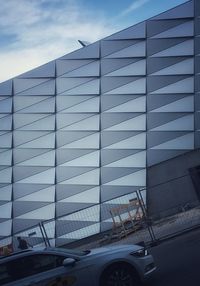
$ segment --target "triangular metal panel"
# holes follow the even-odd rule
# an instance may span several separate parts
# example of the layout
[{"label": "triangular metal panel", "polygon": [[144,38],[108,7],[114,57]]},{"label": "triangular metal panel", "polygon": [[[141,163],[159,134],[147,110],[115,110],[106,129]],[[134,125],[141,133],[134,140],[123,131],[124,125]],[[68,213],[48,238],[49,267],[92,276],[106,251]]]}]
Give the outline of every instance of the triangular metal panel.
[{"label": "triangular metal panel", "polygon": [[0,205],[0,208],[1,218],[5,218],[7,219],[11,218],[12,214],[11,215],[12,211],[12,202],[2,202],[4,203]]},{"label": "triangular metal panel", "polygon": [[27,167],[21,166],[14,166],[13,169],[13,177],[14,181],[17,181],[27,177],[32,176],[41,172],[45,171],[49,169],[49,167],[33,166],[25,166]]},{"label": "triangular metal panel", "polygon": [[12,115],[5,114],[1,114],[0,117],[0,130],[3,131],[8,131],[12,129]]},{"label": "triangular metal panel", "polygon": [[125,168],[121,167],[117,168],[111,167],[102,167],[101,170],[101,180],[102,184],[107,184],[109,182],[117,179],[128,175],[139,171],[142,168]]},{"label": "triangular metal panel", "polygon": [[22,79],[16,78],[13,80],[14,88],[14,94],[18,94],[28,90],[35,87],[40,86],[40,85],[49,81],[49,79],[44,78],[28,79]]},{"label": "triangular metal panel", "polygon": [[35,202],[54,202],[55,200],[55,186],[50,186],[50,187],[42,189],[43,190],[36,191],[30,194],[24,196],[16,200],[17,201],[30,202],[34,201]]},{"label": "triangular metal panel", "polygon": [[182,136],[180,136],[174,139],[170,140],[167,141],[161,144],[155,146],[150,149],[154,149],[173,150],[193,150],[194,148],[194,134],[193,132]]},{"label": "triangular metal panel", "polygon": [[[29,121],[29,123],[24,124],[26,125],[20,125],[24,123],[23,122],[19,120],[18,122],[14,121],[14,127],[15,129],[24,130],[36,130],[34,131],[41,130],[55,130],[55,115],[50,115],[45,114],[45,118],[43,115],[43,118],[38,118],[42,116],[39,116],[38,113],[36,117],[35,115],[37,114],[31,114],[31,115],[29,118],[28,116],[26,117]],[[22,115],[20,114],[15,114],[15,119],[17,115]],[[29,115],[27,114],[22,114],[25,115]],[[30,121],[31,119],[32,121],[31,123]]]},{"label": "triangular metal panel", "polygon": [[146,60],[144,59],[128,65],[122,68],[116,70],[106,75],[109,76],[134,76],[145,75],[146,73]]},{"label": "triangular metal panel", "polygon": [[193,21],[189,21],[187,22],[170,29],[166,31],[156,35],[151,38],[167,38],[184,37],[190,37],[194,36],[194,23]]},{"label": "triangular metal panel", "polygon": [[188,96],[181,99],[174,101],[173,102],[162,106],[158,108],[152,110],[152,112],[194,112],[194,97],[192,96]]},{"label": "triangular metal panel", "polygon": [[[84,138],[80,139],[75,141],[61,146],[61,148],[76,149],[99,149],[100,143],[99,137],[100,138],[99,132],[94,132],[96,133],[90,132],[89,133],[93,134],[88,136],[84,136]],[[79,130],[78,134],[80,132]],[[86,134],[88,133],[86,132],[85,132]]]},{"label": "triangular metal panel", "polygon": [[145,57],[146,55],[146,45],[145,41],[141,41],[137,43],[136,43],[133,45],[123,49],[119,51],[114,53],[107,56],[105,57],[108,58],[122,58],[139,57]]},{"label": "triangular metal panel", "polygon": [[124,112],[122,113],[129,112],[145,112],[146,110],[146,96],[141,96],[137,98],[129,101],[127,102],[112,108],[104,112]]},{"label": "triangular metal panel", "polygon": [[80,131],[84,130],[89,131],[98,131],[99,129],[99,115],[94,115],[90,114],[90,117],[82,120],[76,123],[63,127],[62,130],[67,130],[72,131],[72,130],[76,131]]},{"label": "triangular metal panel", "polygon": [[[76,87],[66,91],[62,92],[63,96],[64,94],[67,95],[99,95],[100,91],[100,81],[99,79],[95,79],[88,78],[86,83],[80,85]],[[89,81],[88,80],[89,79]]]},{"label": "triangular metal panel", "polygon": [[92,167],[84,167],[86,168],[80,167],[75,167],[57,166],[56,169],[56,175],[57,183],[64,182],[62,181],[67,180],[76,177],[80,175],[91,171],[95,169]]},{"label": "triangular metal panel", "polygon": [[64,163],[75,159],[90,153],[94,151],[89,149],[88,150],[82,149],[69,150],[67,149],[57,149],[56,152],[56,160],[57,165],[60,165]]},{"label": "triangular metal panel", "polygon": [[183,136],[187,134],[187,132],[179,131],[176,132],[172,131],[171,132],[169,131],[162,132],[162,131],[152,131],[147,132],[147,147],[148,149],[152,149],[155,146],[163,143],[167,141],[172,140],[178,137]]},{"label": "triangular metal panel", "polygon": [[[19,236],[19,232],[24,231],[22,230],[26,231],[27,229],[31,229],[30,233],[31,232],[33,231],[32,229],[35,225],[36,227],[36,231],[37,239],[38,243],[43,243],[44,241],[43,237],[42,236],[41,232],[38,228],[37,230],[38,224],[42,221],[39,219],[19,219],[13,218],[13,233],[18,233]],[[34,242],[36,242],[36,237],[34,237]]]},{"label": "triangular metal panel", "polygon": [[100,206],[97,204],[90,207],[84,208],[81,210],[77,212],[72,212],[72,213],[65,216],[60,217],[59,220],[64,221],[83,221],[91,221],[95,222],[100,220]]},{"label": "triangular metal panel", "polygon": [[185,97],[193,97],[193,95],[187,94],[148,94],[147,101],[147,111],[149,112],[153,110],[169,104],[182,99]]},{"label": "triangular metal panel", "polygon": [[51,169],[41,172],[32,176],[26,177],[24,179],[17,181],[20,183],[31,183],[36,184],[34,183],[43,184],[54,184],[55,182],[55,168],[51,168]]},{"label": "triangular metal panel", "polygon": [[39,209],[49,204],[48,202],[41,202],[35,201],[37,202],[30,201],[25,203],[22,201],[14,201],[13,204],[13,216],[16,217],[17,217],[21,215],[25,214],[34,210]]},{"label": "triangular metal panel", "polygon": [[80,139],[88,136],[93,134],[95,132],[81,131],[77,132],[65,131],[57,131],[56,134],[56,143],[58,148],[62,147],[63,145],[71,143],[76,141]]},{"label": "triangular metal panel", "polygon": [[128,113],[120,114],[120,115],[116,113],[103,113],[101,117],[101,124],[102,130],[115,125],[128,120],[136,117],[141,114],[139,113]]},{"label": "triangular metal panel", "polygon": [[155,20],[151,19],[147,22],[147,33],[148,37],[152,37],[165,32],[166,31],[172,29],[177,26],[183,24],[187,22],[187,19],[181,19],[163,20],[159,20],[153,21]]},{"label": "triangular metal panel", "polygon": [[143,132],[139,134],[131,137],[127,139],[122,140],[116,143],[109,145],[103,148],[108,149],[145,149],[146,147],[146,134],[147,133]]},{"label": "triangular metal panel", "polygon": [[25,166],[55,166],[55,150],[51,150],[51,151],[46,152],[37,156],[34,156],[33,158],[25,160],[19,163],[18,164],[18,165]]},{"label": "triangular metal panel", "polygon": [[12,146],[12,134],[11,132],[1,131],[0,132],[0,148],[11,148]]},{"label": "triangular metal panel", "polygon": [[189,1],[187,2],[182,4],[178,6],[160,14],[159,15],[152,18],[154,20],[172,19],[183,18],[192,18],[194,15],[194,1]]},{"label": "triangular metal panel", "polygon": [[[18,218],[31,220],[29,219],[35,219],[46,220],[55,218],[55,204],[53,203],[51,204],[46,205],[48,206],[44,206],[35,210],[28,212],[17,217]],[[37,201],[36,204],[38,203]]]},{"label": "triangular metal panel", "polygon": [[114,53],[127,47],[133,45],[139,41],[137,40],[114,40],[116,41],[110,40],[101,40],[101,57],[104,57],[110,54]]},{"label": "triangular metal panel", "polygon": [[68,96],[64,96],[58,95],[60,96],[56,96],[56,106],[57,112],[62,112],[62,110],[65,114],[65,110],[66,110],[71,107],[75,106],[80,103],[83,102],[87,101],[89,99],[93,98],[93,96]]},{"label": "triangular metal panel", "polygon": [[[55,133],[52,132],[52,133],[45,134],[45,132],[40,132],[43,133],[40,137],[33,140],[29,141],[19,144],[15,144],[15,140],[14,143],[15,146],[20,146],[20,148],[55,148]],[[36,134],[36,131],[32,131],[35,132]],[[19,134],[23,134],[24,133],[21,133]],[[26,135],[26,134],[23,135],[27,136]]]},{"label": "triangular metal panel", "polygon": [[130,101],[135,99],[139,97],[141,95],[108,95],[101,95],[101,111],[104,112],[117,106]]},{"label": "triangular metal panel", "polygon": [[193,74],[194,72],[194,59],[187,59],[185,60],[180,62],[169,66],[154,73],[151,75],[170,75],[187,74]]},{"label": "triangular metal panel", "polygon": [[102,58],[101,61],[101,75],[105,75],[112,72],[124,67],[125,67],[131,64],[141,60],[140,58],[127,58],[119,59],[121,58],[115,59]]},{"label": "triangular metal panel", "polygon": [[140,78],[141,77],[102,77],[101,82],[101,92],[104,93],[124,85],[128,83],[134,82],[136,80]]},{"label": "triangular metal panel", "polygon": [[30,195],[28,194],[36,193],[41,190],[43,189],[47,189],[52,186],[48,184],[33,184],[27,183],[29,184],[23,183],[17,183],[13,184],[13,194],[14,200],[20,199],[22,197]]},{"label": "triangular metal panel", "polygon": [[3,96],[11,96],[12,94],[12,83],[13,81],[11,80],[10,80],[0,83],[0,95]]},{"label": "triangular metal panel", "polygon": [[55,61],[52,61],[50,62],[32,70],[28,72],[24,73],[16,78],[50,78],[55,77]]},{"label": "triangular metal panel", "polygon": [[[75,113],[81,113],[85,112],[88,113],[92,113],[99,112],[99,104],[100,102],[99,97],[95,96],[96,97],[92,96],[89,99],[85,100],[84,100],[80,103],[68,108],[68,109],[63,110],[62,113],[68,112]],[[81,96],[84,97],[86,96]]]},{"label": "triangular metal panel", "polygon": [[[62,181],[63,184],[68,184],[85,185],[99,185],[99,173],[100,173],[98,168],[95,169],[91,171],[87,172],[86,172],[78,176],[76,176],[68,180]],[[86,170],[86,167],[85,168]]]},{"label": "triangular metal panel", "polygon": [[[172,47],[173,50],[173,47],[176,47],[176,45],[181,44],[181,43],[190,41],[192,40],[187,40],[187,38],[180,38],[162,39],[154,39],[148,38],[147,43],[147,55],[150,56],[155,55],[160,52],[162,53],[163,50],[167,50],[166,51]],[[181,53],[182,53],[182,51],[178,51]],[[177,55],[179,55],[178,53]]]},{"label": "triangular metal panel", "polygon": [[194,116],[189,114],[190,115],[182,116],[182,117],[175,120],[173,120],[167,123],[156,127],[151,129],[153,131],[187,131],[193,131],[194,129]]},{"label": "triangular metal panel", "polygon": [[64,74],[77,69],[94,61],[92,60],[81,59],[77,60],[58,60],[60,59],[56,60],[56,73],[57,77],[58,77]]},{"label": "triangular metal panel", "polygon": [[[15,97],[14,98],[14,111],[18,113],[54,113],[55,111],[55,98],[51,96],[52,97],[42,96],[33,96],[29,97],[25,96],[17,96]],[[38,101],[37,99],[38,97]]]},{"label": "triangular metal panel", "polygon": [[65,74],[61,76],[63,77],[98,77],[100,74],[100,62],[98,61],[92,61],[92,62],[78,68]]},{"label": "triangular metal panel", "polygon": [[[56,216],[58,217],[70,214],[70,213],[80,211],[82,209],[89,207],[93,205],[93,203],[75,203],[71,202],[69,203],[61,202],[57,202],[56,205]],[[63,220],[64,222],[64,219]],[[81,219],[80,220],[81,222]]]},{"label": "triangular metal panel", "polygon": [[18,146],[20,145],[31,141],[44,136],[49,134],[49,132],[41,131],[34,132],[32,131],[13,131],[13,135],[14,147]]},{"label": "triangular metal panel", "polygon": [[11,113],[12,111],[12,99],[11,97],[7,98],[9,97],[0,97],[0,113]]},{"label": "triangular metal panel", "polygon": [[144,187],[146,184],[146,169],[142,169],[142,170],[135,172],[132,174],[125,176],[124,176],[120,178],[107,183],[105,184],[107,185],[118,186],[116,185],[123,186],[137,186]]},{"label": "triangular metal panel", "polygon": [[143,168],[146,167],[146,151],[142,151],[137,153],[126,157],[119,160],[117,160],[105,166],[110,167],[126,167],[130,168],[135,167]]},{"label": "triangular metal panel", "polygon": [[7,237],[6,238],[6,243],[8,243],[8,236],[11,236],[12,230],[12,220],[8,219],[10,220],[2,221],[4,222],[0,223],[0,234],[1,238]]},{"label": "triangular metal panel", "polygon": [[12,181],[12,167],[6,168],[4,166],[4,169],[0,170],[0,183],[11,183]]},{"label": "triangular metal panel", "polygon": [[110,90],[104,94],[145,94],[146,92],[146,78],[139,78],[141,79],[136,79],[130,83],[126,84],[123,85],[117,88]]},{"label": "triangular metal panel", "polygon": [[140,151],[138,150],[122,150],[118,149],[116,150],[112,149],[110,150],[106,149],[102,149],[101,152],[101,162],[102,166],[103,166],[107,165],[111,163],[127,157],[137,153]]},{"label": "triangular metal panel", "polygon": [[145,22],[140,22],[142,23],[137,24],[126,29],[116,33],[106,38],[103,39],[105,40],[121,40],[134,39],[138,39],[145,38],[146,36],[146,27]]},{"label": "triangular metal panel", "polygon": [[57,129],[60,129],[71,125],[81,121],[85,119],[90,117],[92,115],[88,114],[71,114],[57,113],[56,117],[56,121]]},{"label": "triangular metal panel", "polygon": [[99,58],[100,54],[100,43],[99,41],[84,47],[80,49],[66,55],[58,59],[90,59]]},{"label": "triangular metal panel", "polygon": [[2,186],[0,188],[0,201],[11,201],[12,199],[12,184],[2,184]]},{"label": "triangular metal panel", "polygon": [[69,197],[86,191],[96,186],[88,185],[71,185],[57,184],[56,187],[56,197],[57,201],[59,201]]},{"label": "triangular metal panel", "polygon": [[8,150],[10,149],[1,149],[0,152],[0,164],[6,166],[11,166],[12,164],[12,149]]},{"label": "triangular metal panel", "polygon": [[99,151],[95,151],[90,153],[79,157],[72,160],[70,160],[62,164],[61,166],[75,167],[76,166],[81,167],[79,166],[87,167],[85,166],[92,167],[99,167],[100,158],[99,155]]},{"label": "triangular metal panel", "polygon": [[[149,76],[147,79],[147,86],[148,92],[156,91],[156,94],[160,93],[157,91],[161,89],[174,84],[175,82],[175,84],[180,81],[188,78],[184,75],[177,75],[175,76]],[[175,90],[174,93],[176,93]],[[166,94],[168,93],[167,91]]]},{"label": "triangular metal panel", "polygon": [[77,230],[79,230],[86,227],[91,225],[95,223],[94,222],[84,221],[65,221],[57,220],[56,223],[56,234],[58,237],[61,236],[66,235]]},{"label": "triangular metal panel", "polygon": [[159,126],[163,125],[167,123],[175,120],[180,118],[184,116],[188,116],[188,114],[186,113],[154,113],[152,112],[147,114],[147,125],[148,129],[151,129],[156,127]]},{"label": "triangular metal panel", "polygon": [[170,47],[171,48],[160,50],[160,52],[153,54],[152,57],[168,57],[187,56],[194,55],[194,40],[193,39],[187,40],[186,40],[181,43],[178,44]]},{"label": "triangular metal panel", "polygon": [[[134,191],[138,190],[141,187],[137,186],[113,186],[115,187],[111,186],[103,185],[101,187],[101,202],[103,203],[105,201],[111,200],[120,196],[123,196],[127,194],[134,194]],[[104,218],[105,217],[102,217],[102,221]]]},{"label": "triangular metal panel", "polygon": [[92,80],[89,78],[57,78],[56,80],[56,84],[57,94],[64,93],[68,90],[75,88],[75,87],[83,85],[83,84],[88,82]]},{"label": "triangular metal panel", "polygon": [[78,194],[76,194],[67,198],[64,199],[60,202],[77,203],[95,203],[93,204],[99,203],[99,197],[100,187],[98,186],[85,191]]},{"label": "triangular metal panel", "polygon": [[180,64],[178,63],[183,62],[186,60],[192,60],[192,58],[184,57],[180,57],[181,56],[177,57],[150,57],[148,58],[147,67],[147,73],[148,75],[153,74],[157,72],[161,71],[166,68],[167,68],[176,64]]},{"label": "triangular metal panel", "polygon": [[106,130],[113,131],[117,131],[117,130],[121,131],[125,130],[136,131],[141,131],[146,130],[146,117],[145,113],[134,118],[132,118],[128,120],[122,122],[118,124],[112,126],[106,129]]},{"label": "triangular metal panel", "polygon": [[177,80],[177,82],[170,84],[169,84],[164,87],[157,90],[155,90],[150,94],[158,94],[177,93],[193,93],[194,91],[194,78],[192,77],[188,77],[188,78],[181,80]]}]

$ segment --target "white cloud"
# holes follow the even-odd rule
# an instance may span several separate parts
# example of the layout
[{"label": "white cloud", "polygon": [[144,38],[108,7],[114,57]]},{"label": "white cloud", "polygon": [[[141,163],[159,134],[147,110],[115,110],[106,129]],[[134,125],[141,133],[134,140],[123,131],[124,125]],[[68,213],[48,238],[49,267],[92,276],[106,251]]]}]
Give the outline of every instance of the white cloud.
[{"label": "white cloud", "polygon": [[137,0],[135,1],[128,7],[126,9],[122,11],[120,16],[124,16],[138,9],[151,0]]},{"label": "white cloud", "polygon": [[0,41],[3,43],[8,38],[15,40],[0,46],[0,61],[1,65],[0,82],[15,76],[42,64],[65,54],[80,47],[77,41],[79,39],[93,42],[116,31],[107,23],[106,17],[99,12],[94,14],[78,4],[77,0],[58,0],[54,1],[48,0],[9,0],[5,1],[1,1],[0,18]]}]

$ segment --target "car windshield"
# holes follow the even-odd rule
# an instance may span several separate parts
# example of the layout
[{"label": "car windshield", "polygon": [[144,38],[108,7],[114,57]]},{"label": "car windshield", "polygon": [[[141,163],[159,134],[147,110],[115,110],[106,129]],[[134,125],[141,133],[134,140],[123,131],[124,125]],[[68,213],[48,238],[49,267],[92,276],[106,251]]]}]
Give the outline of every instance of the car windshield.
[{"label": "car windshield", "polygon": [[78,256],[84,256],[90,253],[90,250],[81,251],[79,250],[74,249],[62,248],[50,248],[51,250],[55,250],[59,252],[65,253]]}]

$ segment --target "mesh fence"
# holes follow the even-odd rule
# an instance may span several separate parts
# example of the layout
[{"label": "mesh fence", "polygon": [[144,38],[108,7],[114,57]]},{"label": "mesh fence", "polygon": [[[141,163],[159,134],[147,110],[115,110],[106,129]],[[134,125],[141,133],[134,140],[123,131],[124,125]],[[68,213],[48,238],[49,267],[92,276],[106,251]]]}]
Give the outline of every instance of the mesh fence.
[{"label": "mesh fence", "polygon": [[[175,235],[195,227],[199,227],[200,217],[200,208],[199,203],[193,202],[167,208],[163,211],[158,213],[157,217],[163,219],[156,219],[149,216],[146,206],[146,189],[142,189],[112,199],[112,200],[105,201],[100,204],[94,204],[88,207],[48,221],[43,221],[39,224],[20,232],[15,233],[14,236],[4,237],[0,239],[0,252],[6,244],[15,252],[18,248],[18,244],[17,237],[19,236],[25,239],[31,246],[53,246],[72,245],[76,242],[87,244],[86,239],[91,237],[92,246],[98,246],[105,243],[113,243],[123,238],[124,243],[128,242],[135,243],[144,242],[149,243]],[[166,216],[166,213],[173,214]]]}]

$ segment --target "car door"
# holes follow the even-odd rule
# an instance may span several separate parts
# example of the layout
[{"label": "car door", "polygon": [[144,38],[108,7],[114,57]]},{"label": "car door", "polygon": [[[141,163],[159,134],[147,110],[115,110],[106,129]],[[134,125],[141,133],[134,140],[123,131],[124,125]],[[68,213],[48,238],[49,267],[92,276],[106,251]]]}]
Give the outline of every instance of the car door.
[{"label": "car door", "polygon": [[9,265],[10,269],[10,273],[13,282],[12,282],[7,285],[24,286],[34,285],[41,286],[58,286],[63,285],[72,286],[70,285],[77,286],[86,285],[91,282],[93,286],[94,284],[91,279],[90,270],[90,265],[80,260],[75,262],[74,265],[63,266],[63,260],[67,257],[62,255],[50,254],[33,254],[16,260]]}]

